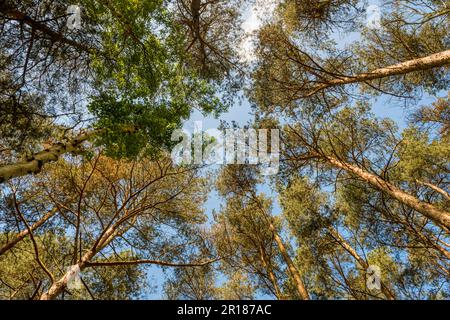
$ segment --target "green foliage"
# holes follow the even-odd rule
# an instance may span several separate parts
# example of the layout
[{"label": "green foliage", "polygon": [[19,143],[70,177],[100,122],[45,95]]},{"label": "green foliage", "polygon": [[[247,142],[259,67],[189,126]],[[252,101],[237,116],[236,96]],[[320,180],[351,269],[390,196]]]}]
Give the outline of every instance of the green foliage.
[{"label": "green foliage", "polygon": [[[450,203],[448,194],[450,153],[449,98],[441,93],[449,88],[448,62],[435,57],[449,50],[449,4],[439,0],[414,0],[394,1],[384,4],[378,29],[366,24],[366,0],[279,0],[273,17],[263,19],[263,25],[256,33],[256,48],[248,70],[242,61],[242,0],[198,1],[197,13],[191,0],[80,0],[82,27],[72,30],[64,24],[67,1],[9,0],[0,3],[0,163],[20,161],[17,166],[40,163],[32,154],[59,145],[62,154],[46,163],[40,173],[6,181],[0,188],[0,244],[2,248],[35,223],[44,222],[0,256],[0,299],[37,299],[67,274],[68,267],[80,263],[82,286],[74,289],[63,284],[54,299],[141,299],[154,288],[148,279],[149,264],[163,268],[165,299],[256,299],[262,297],[298,300],[302,295],[299,284],[305,285],[311,299],[449,299],[449,232],[434,216],[446,217]],[[280,128],[282,144],[279,175],[266,179],[258,173],[259,166],[229,165],[221,169],[215,181],[214,173],[186,164],[175,166],[168,153],[177,142],[170,137],[195,110],[218,117],[244,90],[255,114],[255,122],[247,126],[255,129]],[[372,113],[377,98],[390,106],[399,101],[405,104],[405,125]],[[80,129],[93,130],[92,138],[69,155],[64,149]],[[367,283],[369,266],[380,267],[382,288],[372,290]],[[205,202],[213,189],[222,200],[220,209],[208,216]],[[432,103],[418,108],[415,104],[425,93]],[[416,63],[424,56],[434,61],[433,66]],[[203,136],[204,146],[216,139]],[[211,260],[200,267],[189,265]],[[260,1],[250,1],[256,10]]]},{"label": "green foliage", "polygon": [[[97,142],[102,145],[106,145],[108,154],[118,157],[135,157],[143,148],[148,153],[152,154],[171,145],[170,137],[173,130],[180,127],[183,120],[187,120],[194,107],[206,113],[222,111],[224,107],[216,96],[213,86],[196,76],[194,71],[185,67],[184,62],[185,58],[182,47],[184,39],[180,29],[173,22],[171,13],[166,10],[162,1],[130,2],[116,1],[107,5],[104,12],[102,23],[104,30],[102,34],[102,47],[108,59],[96,55],[92,64],[96,74],[97,95],[93,97],[88,107],[89,111],[96,117],[95,127],[104,129]],[[132,128],[133,132],[123,133],[124,128]],[[90,13],[100,15],[95,11]]]}]

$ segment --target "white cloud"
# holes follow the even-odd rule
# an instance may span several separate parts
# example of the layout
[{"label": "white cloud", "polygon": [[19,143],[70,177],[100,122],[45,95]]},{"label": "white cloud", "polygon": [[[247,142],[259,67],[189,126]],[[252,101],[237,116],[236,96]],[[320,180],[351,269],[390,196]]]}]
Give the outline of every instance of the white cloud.
[{"label": "white cloud", "polygon": [[249,11],[250,12],[247,18],[242,24],[241,26],[243,30],[247,33],[250,33],[256,30],[260,27],[261,23],[261,21],[258,17],[258,16],[254,7],[252,6]]},{"label": "white cloud", "polygon": [[276,1],[272,0],[258,0],[246,9],[247,13],[246,16],[247,16],[241,26],[245,34],[239,49],[241,58],[244,62],[249,62],[255,59],[254,52],[255,47],[253,42],[255,39],[255,32],[261,27],[263,22],[261,18],[262,16],[266,18],[271,16],[273,12],[276,5]]}]

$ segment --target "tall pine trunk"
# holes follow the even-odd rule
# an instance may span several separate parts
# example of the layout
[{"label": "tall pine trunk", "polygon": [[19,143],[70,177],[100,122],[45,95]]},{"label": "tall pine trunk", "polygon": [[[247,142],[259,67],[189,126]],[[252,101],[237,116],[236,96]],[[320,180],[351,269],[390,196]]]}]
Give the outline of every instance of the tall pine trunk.
[{"label": "tall pine trunk", "polygon": [[[329,232],[332,236],[339,244],[342,248],[348,252],[357,262],[361,267],[362,269],[367,270],[369,266],[368,264],[356,251],[334,228],[330,227]],[[396,298],[393,292],[387,287],[383,281],[380,281],[381,286],[381,290],[385,297],[390,300],[395,300]]]},{"label": "tall pine trunk", "polygon": [[386,67],[376,69],[372,71],[351,76],[343,76],[335,79],[329,80],[313,88],[307,96],[311,96],[324,89],[341,85],[364,82],[387,77],[398,75],[406,74],[411,72],[427,70],[437,67],[443,66],[450,63],[450,50],[446,50],[438,53],[432,54],[428,56],[411,60],[410,60]]},{"label": "tall pine trunk", "polygon": [[310,300],[309,295],[301,277],[300,272],[294,264],[286,249],[285,245],[280,237],[277,233],[273,224],[270,222],[269,227],[273,234],[274,238],[286,264],[287,264],[289,271],[292,276],[298,293],[300,297],[304,300]]},{"label": "tall pine trunk", "polygon": [[433,221],[447,231],[450,230],[450,213],[431,204],[424,202],[413,196],[405,192],[391,183],[388,182],[379,177],[356,166],[332,157],[325,156],[324,158],[331,164],[336,167],[352,173],[356,175],[363,180],[402,203],[422,214]]}]

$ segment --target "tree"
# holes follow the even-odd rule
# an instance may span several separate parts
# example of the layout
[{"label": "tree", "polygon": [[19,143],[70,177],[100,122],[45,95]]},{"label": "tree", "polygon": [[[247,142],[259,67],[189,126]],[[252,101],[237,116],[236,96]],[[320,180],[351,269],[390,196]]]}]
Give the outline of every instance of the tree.
[{"label": "tree", "polygon": [[[137,265],[109,268],[104,267],[86,270],[81,277],[81,285],[65,289],[62,295],[62,299],[132,299],[140,297],[148,285],[143,268]],[[0,293],[1,299],[37,299],[45,286],[47,276],[36,263],[31,241],[28,239],[19,243],[13,254],[7,254],[1,258],[2,272]],[[66,252],[70,245],[70,239],[45,232],[35,238],[38,248],[40,259],[54,274],[65,270],[60,268],[70,265],[70,253]]]},{"label": "tree", "polygon": [[239,42],[242,32],[239,27],[242,22],[240,17],[242,13],[237,9],[243,2],[217,0],[213,1],[187,0],[176,0],[177,13],[179,23],[187,30],[186,45],[186,52],[190,57],[189,61],[201,74],[207,78],[214,79],[230,76],[231,69],[235,68],[240,69],[240,65],[238,56],[238,51],[235,44]]},{"label": "tree", "polygon": [[[170,136],[173,130],[180,127],[182,120],[187,119],[194,107],[206,113],[223,110],[223,104],[217,99],[214,87],[195,75],[194,71],[185,65],[184,40],[180,30],[174,23],[173,14],[164,9],[162,0],[131,4],[127,1],[84,1],[80,3],[83,24],[79,29],[71,30],[66,28],[66,4],[57,2],[38,1],[37,11],[34,1],[20,2],[10,0],[1,5],[2,43],[6,62],[2,67],[6,74],[5,88],[1,91],[5,96],[5,101],[14,106],[4,110],[5,114],[2,118],[7,126],[18,116],[12,116],[18,108],[29,109],[22,118],[28,119],[23,130],[27,132],[37,126],[34,122],[41,119],[53,124],[63,122],[62,134],[56,135],[49,133],[36,134],[33,141],[21,141],[26,145],[13,146],[18,149],[31,150],[28,158],[48,147],[40,147],[45,137],[50,137],[50,147],[58,148],[61,143],[67,145],[68,135],[77,136],[81,124],[98,130],[90,131],[88,139],[106,147],[106,153],[116,157],[135,157],[144,149],[151,155],[171,145]],[[42,165],[35,161],[24,170],[20,169],[10,174],[11,167],[3,168],[2,182],[17,175],[39,172]],[[31,117],[34,106],[43,107],[40,117]],[[8,162],[15,163],[20,162],[13,153]],[[153,23],[154,28],[146,28]],[[83,114],[89,114],[90,120]]]},{"label": "tree", "polygon": [[[332,212],[326,194],[321,192],[312,184],[306,180],[294,176],[289,182],[286,187],[281,187],[281,191],[280,195],[283,212],[289,222],[292,231],[297,238],[298,245],[304,250],[313,251],[313,254],[318,256],[316,259],[327,257],[332,260],[332,255],[335,254],[339,257],[343,254],[339,252],[339,247],[352,257],[360,273],[365,274],[369,266],[368,260],[362,256],[357,251],[342,235],[334,225],[342,223],[339,218],[339,212]],[[344,278],[344,282],[348,288],[349,292],[356,298],[361,297],[359,291],[372,295],[366,288],[362,289],[356,288],[351,285],[349,280]],[[381,279],[381,291],[386,299],[395,299],[395,295],[389,285],[388,285]],[[357,242],[359,246],[363,246],[366,241],[363,236]],[[320,281],[326,277],[323,273],[319,279]],[[341,229],[347,228],[346,233],[350,226],[344,225]],[[321,294],[319,288],[317,294]],[[315,288],[321,287],[316,285]],[[326,267],[321,267],[326,270]]]},{"label": "tree", "polygon": [[[64,0],[7,0],[0,3],[0,243],[0,299],[139,299],[155,288],[148,280],[149,267],[160,267],[164,275],[163,295],[169,299],[389,299],[448,299],[450,270],[449,113],[449,5],[442,0],[415,0],[389,1],[380,8],[359,0],[287,0],[281,1],[163,0],[141,1],[115,0],[80,0],[76,7]],[[173,130],[181,128],[194,110],[217,116],[245,93],[255,117],[244,128],[260,129],[279,128],[281,143],[278,175],[262,176],[265,163],[228,165],[215,170],[206,165],[174,164],[170,157]],[[244,31],[241,25],[249,9],[252,14],[247,23],[270,2],[269,14],[259,19],[252,59],[242,58]],[[404,106],[405,121],[378,115],[381,103],[386,111],[400,103]],[[209,197],[221,207],[209,214]],[[221,122],[222,129],[238,125]]]},{"label": "tree", "polygon": [[[20,185],[10,184],[6,206],[12,205],[10,214],[15,217],[19,227],[28,230],[25,240],[31,239],[35,254],[35,268],[42,270],[44,277],[39,279],[42,283],[34,296],[43,299],[54,299],[64,293],[74,274],[79,270],[84,273],[86,269],[109,268],[120,270],[148,264],[178,267],[202,266],[217,261],[209,256],[203,256],[208,252],[195,250],[202,247],[202,241],[195,233],[196,225],[205,221],[200,206],[204,196],[202,179],[197,177],[195,168],[174,168],[170,160],[162,158],[153,162],[144,158],[130,162],[110,159],[98,153],[90,160],[61,161],[52,165],[47,172],[34,181]],[[65,238],[67,243],[64,248],[67,253],[53,253],[66,257],[60,262],[42,260],[43,254],[47,249],[45,240],[41,245],[37,239],[48,233],[51,229],[55,234]],[[39,210],[44,206],[58,208],[55,216],[40,227],[32,229],[29,222],[31,218],[42,220]],[[13,253],[23,247],[23,240],[5,254],[5,259],[14,259]],[[30,183],[33,191],[30,195],[26,190]],[[168,228],[177,232],[172,235],[166,232]],[[33,205],[34,200],[39,204]]]},{"label": "tree", "polygon": [[[298,298],[308,300],[309,296],[299,271],[295,266],[288,250],[290,250],[279,234],[280,231],[275,219],[270,215],[270,202],[261,195],[257,195],[255,189],[259,179],[252,168],[237,165],[225,169],[218,183],[218,187],[221,193],[227,200],[227,208],[218,222],[226,228],[228,223],[231,226],[224,230],[225,242],[222,246],[226,249],[234,243],[238,246],[246,247],[249,249],[243,250],[244,262],[248,259],[245,255],[247,250],[250,250],[257,254],[249,260],[256,259],[256,266],[263,269],[271,283],[276,297],[281,299],[282,295],[274,270],[273,263],[269,257],[276,254],[279,258],[286,266],[286,272],[291,277],[297,292]],[[235,248],[228,251],[231,256],[235,250]],[[227,256],[227,254],[222,254],[222,256]],[[278,250],[273,253],[274,249]]]},{"label": "tree", "polygon": [[[390,169],[401,155],[396,154],[398,145],[408,145],[404,142],[395,137],[393,124],[387,121],[378,121],[367,114],[367,107],[361,106],[354,108],[344,108],[334,114],[330,112],[326,115],[317,117],[313,114],[311,118],[304,113],[305,120],[288,129],[294,142],[292,146],[288,141],[286,154],[296,162],[301,162],[305,159],[316,161],[332,168],[345,171],[379,190],[423,215],[445,230],[449,228],[450,214],[441,203],[433,204],[403,190],[399,187],[401,180],[395,184],[391,182]],[[440,144],[436,142],[436,151],[446,153]],[[431,165],[443,168],[444,164],[432,163]],[[382,168],[381,172],[374,170],[372,166]],[[446,157],[438,160],[436,161],[445,163]],[[400,158],[399,163],[403,163]]]},{"label": "tree", "polygon": [[[319,40],[315,35],[314,30],[320,29],[320,25],[333,22],[333,12],[360,11],[352,8],[356,1],[329,1],[319,2],[317,6],[325,5],[336,10],[326,10],[319,20],[325,19],[317,28],[306,28],[295,19],[290,19],[291,11],[304,11],[310,1],[288,1],[286,6],[281,6],[279,16],[260,30],[257,53],[258,63],[253,76],[254,87],[250,96],[255,99],[262,109],[269,112],[275,108],[295,108],[298,101],[303,99],[322,100],[330,96],[336,96],[346,99],[356,94],[355,90],[346,90],[346,85],[353,84],[359,85],[361,93],[384,94],[417,100],[421,89],[434,94],[446,88],[449,61],[448,40],[448,16],[444,14],[449,8],[441,1],[420,1],[411,7],[408,2],[402,3],[395,1],[386,9],[392,14],[383,16],[378,29],[370,29],[362,27],[361,40],[343,48],[338,47],[332,37],[332,32],[322,32]],[[421,15],[424,20],[417,20]]]}]

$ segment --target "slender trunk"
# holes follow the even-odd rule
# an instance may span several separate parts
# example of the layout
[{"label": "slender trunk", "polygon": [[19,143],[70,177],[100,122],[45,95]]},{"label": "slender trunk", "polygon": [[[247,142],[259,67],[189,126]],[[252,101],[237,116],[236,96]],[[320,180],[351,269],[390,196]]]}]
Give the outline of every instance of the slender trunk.
[{"label": "slender trunk", "polygon": [[201,1],[199,0],[192,0],[191,5],[192,25],[194,37],[194,40],[197,40],[198,42],[201,54],[201,58],[202,70],[206,72],[206,57],[207,59],[205,48],[205,43],[203,38],[202,37],[200,27],[200,19]]},{"label": "slender trunk", "polygon": [[299,271],[294,264],[288,253],[284,244],[282,240],[277,233],[274,226],[270,222],[269,227],[273,234],[278,247],[282,255],[284,260],[288,266],[288,268],[294,280],[298,294],[304,300],[309,300],[309,295],[304,284]]},{"label": "slender trunk", "polygon": [[444,196],[445,199],[446,197],[446,200],[450,200],[450,195],[443,189],[433,184],[426,182],[418,180],[415,181],[418,182],[418,183],[428,187]]},{"label": "slender trunk", "polygon": [[407,193],[390,183],[373,174],[366,171],[356,166],[337,159],[336,158],[324,156],[327,161],[334,166],[352,173],[369,183],[380,190],[386,193],[395,199],[415,210],[421,213],[426,217],[430,219],[442,227],[446,230],[450,230],[450,212],[438,208],[431,204],[422,201]]},{"label": "slender trunk", "polygon": [[40,300],[52,300],[59,296],[63,292],[67,286],[69,281],[72,277],[74,273],[78,270],[82,271],[86,267],[88,262],[103,248],[113,239],[116,231],[114,227],[110,227],[103,235],[97,246],[92,247],[89,251],[84,254],[81,259],[77,264],[73,266],[58,280],[52,284],[48,291],[41,295]]},{"label": "slender trunk", "polygon": [[[354,258],[361,267],[362,269],[366,270],[369,266],[368,264],[356,251],[334,228],[330,227],[329,231],[332,236],[341,246],[345,250]],[[391,300],[395,300],[396,298],[393,292],[385,285],[383,281],[380,282],[381,286],[381,290],[387,299]]]},{"label": "slender trunk", "polygon": [[263,214],[268,224],[269,229],[272,233],[276,243],[283,257],[283,259],[287,265],[290,273],[293,279],[298,293],[300,298],[304,300],[310,300],[309,295],[307,290],[304,284],[299,271],[296,267],[289,255],[284,244],[282,239],[278,234],[272,222],[272,216],[268,213],[257,199],[258,199],[254,190],[251,190],[252,197],[256,202]]},{"label": "slender trunk", "polygon": [[438,244],[438,240],[436,237],[434,242],[428,237],[421,232],[420,230],[416,230],[410,227],[409,228],[409,229],[420,237],[425,245],[427,244],[431,246],[437,250],[437,251],[448,259],[450,260],[450,252]]},{"label": "slender trunk", "polygon": [[7,251],[14,247],[17,243],[21,241],[28,235],[30,230],[32,231],[33,231],[39,227],[52,217],[58,212],[58,208],[54,208],[46,214],[41,219],[31,226],[30,225],[30,229],[31,230],[26,229],[17,234],[12,241],[9,242],[2,247],[0,249],[0,255],[4,254]]},{"label": "slender trunk", "polygon": [[267,260],[266,254],[262,248],[260,248],[260,256],[263,266],[268,274],[270,280],[274,288],[276,297],[278,300],[282,300],[282,294],[280,289],[275,275],[273,271]]},{"label": "slender trunk", "polygon": [[57,161],[62,154],[77,151],[82,143],[92,137],[98,130],[92,130],[77,137],[65,143],[58,143],[45,150],[34,154],[26,160],[12,164],[5,165],[0,167],[0,183],[5,182],[12,178],[34,173],[35,174],[40,172],[43,165],[50,162]]},{"label": "slender trunk", "polygon": [[368,81],[396,75],[400,75],[416,71],[420,71],[442,66],[450,63],[450,50],[446,50],[438,53],[432,54],[428,56],[411,60],[410,60],[393,65],[381,68],[365,73],[358,74],[351,76],[345,76],[330,80],[313,88],[307,96],[311,96],[322,90],[330,87]]}]

